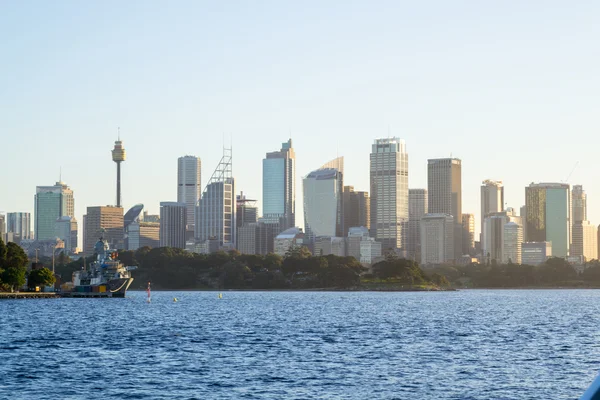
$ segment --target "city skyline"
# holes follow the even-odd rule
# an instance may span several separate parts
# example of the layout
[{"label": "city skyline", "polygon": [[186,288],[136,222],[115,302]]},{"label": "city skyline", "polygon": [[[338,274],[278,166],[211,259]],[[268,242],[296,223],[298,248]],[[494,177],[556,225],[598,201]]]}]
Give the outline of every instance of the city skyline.
[{"label": "city skyline", "polygon": [[[233,143],[235,186],[262,204],[261,159],[290,136],[294,141],[298,182],[321,162],[344,154],[346,161],[344,182],[359,191],[369,191],[368,154],[365,150],[376,137],[397,136],[405,140],[410,151],[409,188],[427,188],[426,159],[456,156],[463,161],[463,212],[475,214],[477,235],[481,226],[479,187],[484,179],[503,180],[506,203],[518,209],[525,201],[524,187],[533,182],[567,182],[583,185],[590,200],[588,220],[600,224],[600,207],[594,207],[600,191],[595,175],[596,114],[599,104],[598,55],[586,49],[593,48],[600,29],[597,24],[598,5],[589,4],[578,7],[541,7],[532,3],[474,4],[463,14],[443,2],[436,3],[435,14],[421,4],[403,5],[383,1],[377,5],[343,6],[325,3],[315,15],[297,4],[275,5],[264,12],[248,8],[232,10],[216,4],[208,15],[198,4],[188,4],[185,14],[150,3],[142,12],[131,5],[120,5],[117,20],[100,24],[98,15],[115,15],[116,5],[107,3],[54,8],[9,4],[0,18],[3,37],[18,37],[13,41],[4,40],[6,57],[22,61],[0,66],[3,75],[12,77],[0,98],[6,112],[0,123],[5,141],[3,159],[8,166],[19,166],[19,172],[6,175],[6,192],[0,193],[0,212],[33,212],[32,187],[56,183],[62,166],[63,178],[77,194],[76,219],[81,222],[87,206],[115,204],[115,166],[107,160],[119,127],[129,155],[122,171],[122,198],[125,211],[141,201],[152,214],[158,214],[160,201],[176,200],[174,159],[190,153],[201,157],[205,167],[201,175],[210,176],[224,142]],[[297,188],[296,226],[303,226],[301,187]],[[171,31],[160,23],[166,12],[179,28]],[[218,42],[205,39],[217,35]],[[106,189],[97,191],[99,181]],[[507,146],[498,151],[500,141]]]}]

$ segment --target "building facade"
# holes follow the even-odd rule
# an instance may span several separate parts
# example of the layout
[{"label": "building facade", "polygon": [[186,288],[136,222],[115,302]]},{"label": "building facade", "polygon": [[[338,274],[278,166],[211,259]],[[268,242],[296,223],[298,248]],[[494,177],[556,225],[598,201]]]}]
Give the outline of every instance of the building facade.
[{"label": "building facade", "polygon": [[421,246],[420,221],[423,216],[428,213],[428,194],[427,189],[409,189],[409,213],[408,234],[407,247],[408,257],[413,260],[420,260]]},{"label": "building facade", "polygon": [[515,222],[507,222],[503,228],[503,243],[502,262],[506,264],[509,263],[518,264],[522,264],[522,251],[521,247],[523,242],[523,230],[521,225]]},{"label": "building facade", "polygon": [[598,253],[598,231],[596,226],[587,221],[578,221],[573,224],[572,241],[570,256],[583,256],[586,262],[593,259],[597,259]]},{"label": "building facade", "polygon": [[408,156],[405,141],[395,137],[394,138],[378,139],[373,143],[370,155],[370,189],[371,199],[370,216],[371,220],[370,225],[371,234],[377,241],[381,242],[384,249],[402,249],[406,250],[407,244],[409,212],[408,201]]},{"label": "building facade", "polygon": [[462,214],[462,222],[461,220],[462,228],[462,238],[463,244],[462,255],[469,255],[473,254],[475,246],[475,221],[474,214]]},{"label": "building facade", "polygon": [[318,236],[341,237],[344,231],[343,224],[343,202],[342,198],[343,182],[342,172],[332,168],[326,168],[314,171],[308,174],[303,180],[303,189],[305,236],[305,242],[312,243]]},{"label": "building facade", "polygon": [[256,223],[258,220],[258,209],[255,204],[257,202],[254,200],[248,199],[242,191],[240,194],[236,196],[236,228],[238,229],[247,224],[252,223]]},{"label": "building facade", "polygon": [[[481,198],[481,233],[483,236],[485,218],[490,214],[500,212],[504,210],[504,189],[502,181],[484,180],[482,183],[480,190]],[[480,237],[480,241],[484,240]]]},{"label": "building facade", "polygon": [[55,223],[58,218],[64,216],[74,217],[74,200],[73,191],[63,182],[58,182],[53,186],[40,186],[36,187],[36,194],[34,200],[34,235],[36,240],[47,240],[54,239],[55,227]]},{"label": "building facade", "polygon": [[428,209],[429,213],[446,214],[452,215],[454,219],[454,258],[458,259],[462,254],[462,163],[460,159],[452,158],[444,158],[440,159],[428,159]]},{"label": "building facade", "polygon": [[262,165],[263,169],[263,216],[269,223],[277,223],[284,230],[295,226],[295,201],[296,191],[295,168],[295,154],[292,144],[292,140],[290,139],[284,143],[279,151],[267,153]]},{"label": "building facade", "polygon": [[370,200],[368,192],[360,191],[355,191],[353,186],[344,186],[342,195],[343,201],[343,208],[344,216],[343,220],[344,232],[344,236],[347,236],[350,228],[355,227],[363,227],[370,228]]},{"label": "building facade", "polygon": [[182,249],[186,248],[187,207],[186,203],[172,202],[160,202],[160,209],[159,242],[160,247],[173,247]]},{"label": "building facade", "polygon": [[274,240],[274,253],[279,255],[283,257],[290,251],[296,248],[298,248],[304,245],[304,234],[300,228],[294,227],[286,230],[277,235]]},{"label": "building facade", "polygon": [[186,209],[187,231],[194,231],[195,223],[195,213],[196,207],[200,199],[202,189],[201,184],[201,158],[194,156],[187,155],[178,158],[177,181],[177,203],[186,203]]},{"label": "building facade", "polygon": [[552,243],[552,252],[554,256],[564,258],[569,255],[569,248],[571,241],[571,201],[570,188],[568,184],[558,183],[532,183],[526,189],[526,223],[527,242],[542,242],[546,241]]},{"label": "building facade", "polygon": [[78,227],[77,220],[73,217],[65,216],[58,218],[55,224],[55,237],[56,237],[63,241],[65,251],[72,254],[76,253],[77,249],[78,237]]},{"label": "building facade", "polygon": [[361,257],[361,242],[370,238],[369,234],[369,230],[365,227],[350,227],[347,237],[346,254],[360,261]]},{"label": "building facade", "polygon": [[552,244],[549,242],[523,242],[521,247],[522,249],[522,264],[529,265],[538,265],[543,263],[550,257],[552,257]]},{"label": "building facade", "polygon": [[341,237],[328,237],[323,236],[316,238],[314,244],[314,255],[317,256],[335,255],[336,256],[342,257],[346,256],[346,242],[345,238]]},{"label": "building facade", "polygon": [[382,258],[382,243],[377,241],[373,237],[369,237],[363,239],[360,243],[360,261],[361,263],[370,265]]},{"label": "building facade", "polygon": [[110,206],[93,206],[87,208],[87,213],[84,217],[85,223],[84,249],[84,254],[88,256],[94,254],[94,245],[101,236],[108,242],[112,249],[116,249],[123,248],[124,244],[124,216],[122,207]]},{"label": "building facade", "polygon": [[434,213],[425,214],[421,219],[421,265],[438,265],[454,261],[454,241],[455,227],[454,218],[450,214]]},{"label": "building facade", "polygon": [[587,221],[587,195],[583,189],[582,185],[574,185],[572,191],[571,195],[572,199],[572,220],[573,224],[582,221]]},{"label": "building facade", "polygon": [[12,212],[6,214],[6,231],[10,233],[14,233],[15,235],[19,235],[21,239],[32,239],[31,230],[31,214],[27,212]]}]

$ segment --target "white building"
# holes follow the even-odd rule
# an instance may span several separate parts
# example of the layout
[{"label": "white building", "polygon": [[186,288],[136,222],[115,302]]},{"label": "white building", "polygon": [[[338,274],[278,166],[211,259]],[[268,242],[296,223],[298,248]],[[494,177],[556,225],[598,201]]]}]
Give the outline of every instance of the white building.
[{"label": "white building", "polygon": [[395,137],[394,138],[378,139],[374,142],[370,156],[370,173],[371,209],[370,216],[371,220],[370,227],[372,235],[380,242],[385,249],[405,249],[407,244],[408,224],[409,215],[408,204],[408,156],[405,141]]},{"label": "white building", "polygon": [[333,255],[343,257],[346,255],[346,242],[345,238],[341,237],[319,237],[315,239],[314,246],[314,255],[319,256]]},{"label": "white building", "polygon": [[522,252],[521,247],[523,240],[523,231],[522,226],[515,222],[507,222],[503,228],[503,247],[502,262],[505,263],[522,264]]},{"label": "white building", "polygon": [[544,263],[548,258],[552,256],[552,244],[549,242],[523,242],[521,247],[522,249],[522,264],[527,265],[538,265]]},{"label": "white building", "polygon": [[583,256],[586,261],[598,258],[598,231],[596,226],[587,221],[576,221],[573,226],[570,256]]},{"label": "white building", "polygon": [[187,230],[194,231],[195,219],[195,209],[201,195],[201,160],[199,157],[186,155],[178,158],[177,189],[177,202],[186,204],[187,224]]},{"label": "white building", "polygon": [[301,247],[304,243],[304,234],[300,228],[294,227],[286,230],[277,235],[274,240],[274,253],[279,255],[283,257],[292,249]]},{"label": "white building", "polygon": [[437,213],[425,214],[421,219],[421,265],[434,265],[443,264],[454,260],[454,238],[455,228],[454,219],[451,214]]},{"label": "white building", "polygon": [[359,261],[361,258],[361,242],[364,240],[369,238],[369,230],[365,227],[351,227],[348,232],[346,251],[346,254],[355,258]]},{"label": "white building", "polygon": [[[11,232],[15,234],[20,236],[21,239],[31,239],[31,214],[27,212],[8,212],[6,218],[6,232]],[[2,230],[2,227],[0,227],[0,234]]]},{"label": "white building", "polygon": [[360,262],[364,264],[371,264],[378,258],[382,257],[382,243],[378,242],[373,238],[364,238],[360,243]]}]

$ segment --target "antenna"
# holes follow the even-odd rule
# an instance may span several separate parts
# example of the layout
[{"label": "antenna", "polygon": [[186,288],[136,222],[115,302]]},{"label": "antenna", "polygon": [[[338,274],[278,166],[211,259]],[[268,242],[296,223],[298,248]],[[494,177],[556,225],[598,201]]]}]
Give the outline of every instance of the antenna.
[{"label": "antenna", "polygon": [[118,139],[120,142],[120,127],[118,127]]},{"label": "antenna", "polygon": [[62,166],[60,166],[59,169],[59,182],[62,182]]}]

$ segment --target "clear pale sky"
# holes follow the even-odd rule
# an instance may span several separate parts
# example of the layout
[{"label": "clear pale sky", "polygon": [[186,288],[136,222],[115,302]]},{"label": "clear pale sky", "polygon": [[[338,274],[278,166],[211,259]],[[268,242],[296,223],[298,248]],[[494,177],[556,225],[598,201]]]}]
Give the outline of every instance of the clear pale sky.
[{"label": "clear pale sky", "polygon": [[600,224],[600,178],[597,153],[600,118],[600,3],[593,1],[567,2],[547,1],[341,1],[274,1],[218,2],[184,1],[0,1],[0,121],[2,178],[0,212],[32,211],[36,185],[53,185],[61,177],[75,192],[76,216],[80,222],[86,206],[115,204],[115,168],[110,155],[119,125],[128,157],[123,166],[123,200],[126,208],[141,201],[152,214],[159,211],[159,202],[176,200],[176,165],[178,156],[190,154],[202,157],[203,185],[207,182],[220,157],[224,137],[233,144],[235,185],[252,197],[261,199],[261,162],[265,152],[276,150],[291,134],[297,154],[298,212],[301,217],[301,177],[339,154],[345,156],[345,183],[368,191],[370,145],[376,137],[399,136],[407,141],[410,188],[426,187],[426,159],[453,156],[463,159],[463,212],[474,212],[479,227],[479,189],[482,179],[504,180],[506,205],[518,208],[524,203],[524,187],[533,181],[564,181],[578,161],[568,183],[583,185],[588,194],[588,219]]}]

